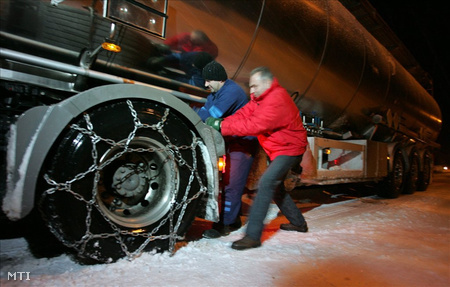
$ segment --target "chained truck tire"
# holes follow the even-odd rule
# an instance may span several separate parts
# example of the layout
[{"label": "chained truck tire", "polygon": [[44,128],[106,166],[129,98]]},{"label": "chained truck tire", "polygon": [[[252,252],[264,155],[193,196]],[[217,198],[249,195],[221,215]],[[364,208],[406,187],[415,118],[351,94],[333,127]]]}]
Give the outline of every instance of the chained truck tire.
[{"label": "chained truck tire", "polygon": [[168,250],[179,236],[183,235],[194,219],[196,207],[203,189],[201,181],[205,172],[204,163],[192,128],[186,125],[183,116],[160,104],[141,100],[119,101],[93,108],[69,125],[55,144],[53,152],[48,156],[43,169],[41,185],[45,191],[41,196],[39,206],[53,234],[66,245],[75,249],[80,257],[92,259],[102,262],[111,262],[123,257],[132,257],[139,254],[142,250]]},{"label": "chained truck tire", "polygon": [[35,107],[23,113],[11,127],[10,142],[19,146],[11,156],[11,164],[10,179],[4,201],[3,209],[9,220],[15,221],[38,214],[45,220],[45,225],[58,240],[73,250],[82,263],[109,263],[124,257],[131,260],[150,250],[175,252],[175,241],[181,240],[196,216],[216,222],[219,216],[217,199],[219,192],[219,174],[217,161],[225,152],[224,140],[218,132],[203,123],[198,115],[187,103],[203,99],[179,92],[141,85],[118,84],[101,86],[85,91],[54,105]]},{"label": "chained truck tire", "polygon": [[205,169],[196,140],[196,136],[179,114],[160,104],[139,100],[137,101],[119,101],[93,108],[69,125],[55,144],[53,152],[47,157],[42,174],[42,186],[45,191],[40,198],[39,206],[53,234],[66,245],[75,249],[80,257],[94,259],[100,262],[110,262],[122,257],[132,257],[144,250],[155,249],[161,251],[168,250],[175,239],[184,234],[194,219],[196,207],[202,191],[201,180],[204,175]]}]

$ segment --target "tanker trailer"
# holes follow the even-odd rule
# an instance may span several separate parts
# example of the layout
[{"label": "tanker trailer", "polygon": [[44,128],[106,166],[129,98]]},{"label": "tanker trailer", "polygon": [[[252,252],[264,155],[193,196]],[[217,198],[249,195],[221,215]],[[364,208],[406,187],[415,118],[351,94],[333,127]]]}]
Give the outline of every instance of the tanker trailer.
[{"label": "tanker trailer", "polygon": [[[146,65],[148,59],[159,55],[158,47],[168,38],[184,32],[202,29],[219,48],[217,60],[224,65],[230,77],[247,89],[249,71],[263,65],[270,67],[283,86],[291,93],[303,116],[315,165],[315,177],[303,178],[297,184],[333,184],[342,182],[379,181],[387,184],[380,194],[390,197],[419,188],[424,190],[429,182],[432,161],[430,152],[440,128],[441,114],[434,100],[356,20],[338,1],[153,1],[147,5],[142,1],[15,1],[2,1],[2,51],[2,86],[6,94],[7,112],[2,120],[2,129],[8,130],[8,186],[2,208],[11,220],[39,211],[58,240],[77,251],[79,257],[86,257],[99,262],[110,262],[122,257],[133,258],[148,249],[173,250],[174,241],[181,237],[198,213],[208,220],[216,221],[219,180],[217,158],[223,154],[223,138],[203,124],[189,106],[202,103],[207,92],[176,80],[185,72],[171,67],[158,70]],[[115,45],[122,47],[119,53],[103,50]]]},{"label": "tanker trailer", "polygon": [[[355,18],[338,0],[296,1],[279,1],[175,1],[171,2],[169,13],[176,16],[168,24],[168,33],[181,30],[201,29],[211,36],[220,48],[218,61],[222,63],[232,77],[244,87],[248,87],[248,73],[257,66],[268,66],[281,83],[292,95],[302,115],[309,134],[309,141],[312,154],[313,172],[309,171],[297,184],[332,184],[371,181],[379,183],[379,195],[393,198],[402,193],[411,193],[417,190],[425,190],[431,179],[432,163],[432,149],[438,146],[435,142],[442,123],[440,110],[435,100]],[[359,4],[370,5],[365,1],[346,1],[342,3]],[[182,11],[190,11],[188,15],[197,15],[193,20]],[[373,13],[373,8],[367,14]]]}]

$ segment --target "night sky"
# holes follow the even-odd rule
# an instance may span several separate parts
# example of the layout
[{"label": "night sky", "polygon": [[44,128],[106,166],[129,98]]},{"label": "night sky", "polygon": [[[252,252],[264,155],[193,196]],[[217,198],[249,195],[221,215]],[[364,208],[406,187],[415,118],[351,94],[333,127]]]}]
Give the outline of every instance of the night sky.
[{"label": "night sky", "polygon": [[437,142],[441,143],[441,150],[446,158],[448,163],[450,163],[450,55],[450,5],[448,1],[424,0],[397,0],[393,1],[379,0],[368,0],[372,5],[405,45],[420,64],[424,70],[430,74],[434,83],[434,96],[441,109],[443,117],[443,128]]}]

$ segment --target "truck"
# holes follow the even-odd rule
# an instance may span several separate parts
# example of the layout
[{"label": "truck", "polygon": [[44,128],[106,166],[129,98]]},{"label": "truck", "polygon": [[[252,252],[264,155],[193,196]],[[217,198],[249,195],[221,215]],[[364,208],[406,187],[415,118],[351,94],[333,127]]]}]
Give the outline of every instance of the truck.
[{"label": "truck", "polygon": [[[174,66],[154,67],[149,60],[162,55],[160,48],[168,38],[185,32],[202,31],[217,45],[219,52],[216,60],[224,66],[230,78],[247,90],[250,70],[258,66],[268,66],[298,106],[308,133],[309,149],[302,162],[303,174],[294,177],[294,186],[371,182],[379,185],[379,196],[391,198],[427,188],[432,179],[433,153],[442,122],[441,112],[431,93],[429,77],[416,65],[401,66],[414,61],[387,27],[369,30],[383,23],[366,0],[282,0],[229,1],[213,0],[182,1],[160,0],[1,0],[1,83],[2,95],[1,136],[2,173],[1,185],[2,211],[9,222],[28,218],[42,223],[54,239],[71,249],[79,261],[91,263],[110,263],[122,258],[131,260],[149,250],[174,252],[175,243],[182,238],[196,217],[218,222],[225,144],[221,134],[202,122],[192,107],[203,105],[209,92],[183,81],[186,71]],[[44,237],[44,242],[51,242],[43,230],[31,233],[32,238]],[[260,171],[266,162],[262,155],[255,165]],[[397,48],[388,50],[388,43],[395,43]]]}]

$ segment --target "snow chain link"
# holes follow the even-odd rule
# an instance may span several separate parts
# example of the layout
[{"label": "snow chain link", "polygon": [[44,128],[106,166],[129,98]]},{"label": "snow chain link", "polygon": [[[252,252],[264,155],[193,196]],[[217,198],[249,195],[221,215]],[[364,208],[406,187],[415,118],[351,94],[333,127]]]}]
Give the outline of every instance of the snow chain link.
[{"label": "snow chain link", "polygon": [[[152,241],[169,239],[169,251],[173,256],[176,241],[185,238],[177,235],[177,232],[185,213],[187,206],[201,195],[207,192],[207,188],[203,183],[197,169],[197,161],[196,148],[199,140],[191,130],[193,140],[190,146],[186,145],[178,146],[174,145],[169,138],[164,132],[164,126],[169,114],[169,108],[166,109],[163,116],[159,122],[153,125],[146,124],[142,124],[130,100],[127,103],[134,121],[134,127],[128,136],[126,142],[118,143],[111,139],[105,139],[96,134],[88,114],[83,115],[87,124],[87,128],[83,128],[75,124],[71,125],[71,128],[78,131],[83,134],[89,136],[93,145],[92,154],[93,163],[87,170],[76,175],[74,178],[63,183],[59,183],[53,180],[46,174],[44,177],[47,183],[53,187],[43,193],[39,206],[42,208],[42,204],[46,197],[57,192],[66,192],[71,194],[77,200],[84,202],[87,208],[87,215],[85,221],[86,227],[86,231],[79,241],[71,242],[64,239],[63,233],[58,226],[53,226],[50,220],[48,226],[53,234],[65,245],[76,250],[80,257],[86,257],[85,251],[86,245],[90,240],[97,239],[102,239],[113,237],[118,241],[122,250],[126,254],[126,258],[131,261],[141,255],[146,246]],[[181,202],[177,203],[174,199],[167,216],[150,232],[136,233],[122,229],[110,220],[98,205],[96,200],[99,180],[101,171],[115,160],[125,154],[133,152],[168,152],[179,166],[186,166],[190,171],[190,175],[188,183]],[[137,129],[151,129],[155,130],[161,134],[166,143],[165,148],[130,148],[129,145],[135,137]],[[81,195],[71,189],[72,183],[81,179],[91,173],[95,174],[92,191],[92,197],[88,201]],[[108,233],[94,234],[90,232],[91,220],[91,214],[94,207],[114,231],[114,233]],[[101,141],[105,142],[112,147],[119,146],[123,150],[99,165],[96,144]],[[147,239],[134,252],[130,252],[121,236],[130,236],[143,237]],[[182,156],[179,150],[190,150],[191,150],[193,161],[191,166]],[[191,189],[191,185],[195,178],[198,180],[200,187],[199,191],[189,198],[189,193]],[[156,235],[161,227],[165,225],[168,220],[170,225],[169,234]],[[172,173],[171,186],[176,187],[177,183],[176,172],[172,165]],[[175,199],[178,191],[173,189],[170,196]],[[98,260],[95,255],[89,253],[89,257]],[[174,216],[179,210],[180,212],[177,220]]]}]

